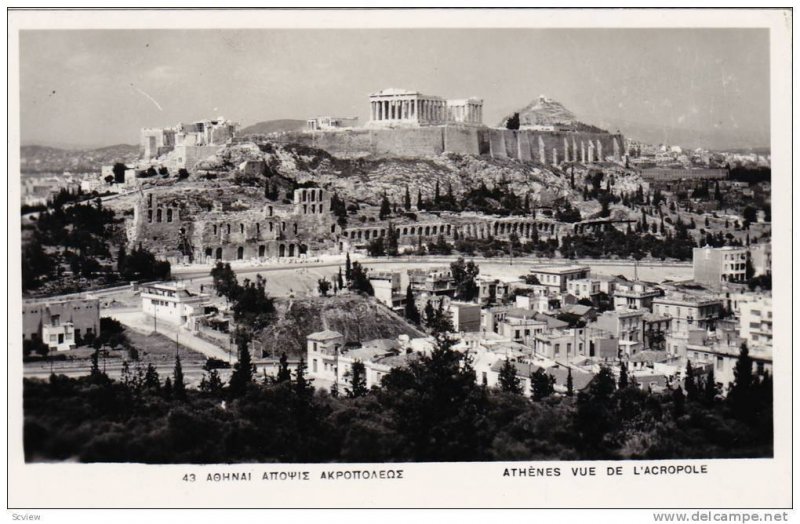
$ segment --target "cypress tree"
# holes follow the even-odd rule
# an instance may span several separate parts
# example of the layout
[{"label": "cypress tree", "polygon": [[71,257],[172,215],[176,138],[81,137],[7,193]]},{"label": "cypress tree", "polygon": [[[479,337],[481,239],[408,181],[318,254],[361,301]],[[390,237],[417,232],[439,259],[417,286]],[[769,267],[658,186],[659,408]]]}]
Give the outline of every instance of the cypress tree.
[{"label": "cypress tree", "polygon": [[674,390],[672,394],[673,408],[673,417],[678,418],[682,416],[685,412],[685,401],[684,392],[679,385],[678,388]]},{"label": "cypress tree", "polygon": [[755,414],[751,412],[754,383],[754,378],[752,370],[753,361],[749,354],[749,349],[746,342],[742,342],[740,349],[740,353],[734,369],[734,381],[731,386],[728,398],[731,403],[734,410],[734,415],[738,418],[748,418]]},{"label": "cypress tree", "polygon": [[172,382],[169,376],[165,380],[162,392],[163,395],[166,400],[171,400],[173,391]]},{"label": "cypress tree", "polygon": [[429,299],[426,304],[424,309],[425,317],[425,321],[426,327],[431,328],[435,325],[436,321],[436,313],[432,304]]},{"label": "cypress tree", "polygon": [[618,389],[622,390],[628,387],[628,373],[627,366],[625,362],[620,362],[620,374],[618,382]]},{"label": "cypress tree", "polygon": [[295,392],[299,398],[309,399],[313,393],[313,386],[311,385],[312,381],[306,377],[306,364],[303,356],[301,354],[295,373]]},{"label": "cypress tree", "polygon": [[351,388],[346,389],[347,395],[350,398],[356,398],[365,396],[368,393],[366,375],[366,368],[362,361],[356,360],[351,367],[351,381]]},{"label": "cypress tree", "polygon": [[345,279],[346,279],[348,283],[351,279],[351,262],[349,254],[349,252],[346,253],[345,268]]},{"label": "cypress tree", "polygon": [[697,387],[694,375],[694,371],[692,367],[691,362],[687,359],[684,384],[685,385],[686,395],[689,400],[695,400],[697,397]]},{"label": "cypress tree", "polygon": [[713,365],[710,369],[705,381],[704,389],[703,393],[704,401],[710,405],[714,403],[717,397],[718,393],[718,388],[716,382]]},{"label": "cypress tree", "polygon": [[289,368],[287,354],[283,352],[279,360],[279,365],[276,380],[277,383],[291,381],[291,372]]},{"label": "cypress tree", "polygon": [[229,384],[229,390],[232,396],[239,396],[245,392],[247,385],[252,382],[255,371],[255,367],[252,363],[249,348],[250,335],[242,329],[238,329],[234,336],[238,354],[238,360],[234,365]]},{"label": "cypress tree", "polygon": [[415,325],[419,325],[420,321],[420,313],[416,305],[414,296],[413,291],[410,285],[407,286],[406,296],[405,315],[407,320]]},{"label": "cypress tree", "polygon": [[148,363],[144,379],[144,384],[145,388],[151,390],[158,391],[161,387],[159,375],[152,363]]},{"label": "cypress tree", "polygon": [[411,199],[409,189],[407,185],[405,189],[404,204],[404,208],[406,211],[410,211],[411,207]]},{"label": "cypress tree", "polygon": [[571,368],[568,368],[568,373],[566,383],[567,393],[566,393],[568,397],[572,397],[574,394],[574,390],[573,379],[571,371]]},{"label": "cypress tree", "polygon": [[173,393],[176,400],[186,400],[186,391],[180,358],[178,355],[176,355],[173,376]]}]

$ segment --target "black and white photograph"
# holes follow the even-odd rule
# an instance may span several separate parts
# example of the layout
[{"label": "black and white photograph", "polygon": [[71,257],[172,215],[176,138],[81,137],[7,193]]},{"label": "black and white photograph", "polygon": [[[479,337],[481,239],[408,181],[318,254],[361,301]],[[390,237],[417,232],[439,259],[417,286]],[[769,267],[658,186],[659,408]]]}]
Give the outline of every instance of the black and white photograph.
[{"label": "black and white photograph", "polygon": [[[792,97],[774,100],[776,67],[787,85],[791,62],[775,60],[777,44],[792,37],[763,23],[716,25],[670,25],[567,23],[582,10],[542,12],[559,23],[482,27],[481,18],[537,17],[537,10],[463,10],[471,24],[381,24],[375,17],[443,17],[436,9],[332,13],[364,17],[364,24],[313,26],[313,12],[232,12],[205,12],[92,13],[91,23],[79,28],[83,14],[48,11],[8,13],[36,23],[16,27],[10,83],[9,150],[9,246],[9,383],[20,417],[8,416],[9,430],[19,442],[17,469],[100,473],[97,466],[165,471],[166,491],[240,481],[275,490],[281,481],[344,480],[398,485],[425,467],[491,468],[485,482],[526,488],[597,474],[590,490],[601,490],[615,472],[658,483],[661,502],[687,478],[701,486],[720,476],[717,464],[737,465],[744,493],[749,465],[789,471],[791,450],[790,129],[781,128],[782,153],[775,151],[775,109],[788,113]],[[792,11],[732,11],[731,16],[790,20]],[[775,500],[790,506],[789,477],[775,477]],[[500,503],[448,499],[447,506],[504,506]],[[252,504],[314,506],[288,499]],[[644,10],[642,21],[659,20],[659,10]],[[146,22],[161,15],[176,27]],[[35,500],[49,506],[46,489]]]}]

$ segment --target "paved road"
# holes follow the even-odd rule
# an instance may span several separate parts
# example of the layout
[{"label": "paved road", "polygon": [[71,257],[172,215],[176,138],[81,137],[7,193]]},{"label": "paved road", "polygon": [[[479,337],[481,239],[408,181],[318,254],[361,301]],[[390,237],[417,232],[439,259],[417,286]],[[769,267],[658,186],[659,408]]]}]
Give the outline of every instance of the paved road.
[{"label": "paved road", "polygon": [[[290,269],[313,268],[325,268],[338,267],[344,265],[344,259],[340,260],[285,264],[256,265],[248,264],[233,264],[232,266],[237,275],[260,273],[265,273]],[[575,264],[593,266],[633,266],[637,263],[631,260],[581,259],[572,260],[568,259],[531,258],[515,257],[512,265],[530,265]],[[446,264],[454,261],[459,257],[401,257],[376,259],[372,258],[357,258],[352,258],[363,264],[371,266],[385,264]],[[210,281],[211,266],[176,266],[171,270],[174,277],[181,280]],[[692,267],[692,262],[676,262],[648,261],[638,262],[639,267],[655,268],[662,267]],[[496,257],[492,258],[472,257],[465,257],[478,263],[501,264],[512,262],[508,258]]]}]

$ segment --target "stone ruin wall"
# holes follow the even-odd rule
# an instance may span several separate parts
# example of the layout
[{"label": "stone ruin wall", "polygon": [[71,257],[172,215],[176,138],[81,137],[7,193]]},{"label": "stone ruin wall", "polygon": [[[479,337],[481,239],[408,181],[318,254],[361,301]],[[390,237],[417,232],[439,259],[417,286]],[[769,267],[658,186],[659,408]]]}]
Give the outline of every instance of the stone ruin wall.
[{"label": "stone ruin wall", "polygon": [[280,144],[296,143],[326,151],[335,156],[346,157],[371,156],[435,156],[445,152],[476,156],[481,155],[551,164],[565,162],[578,162],[603,161],[610,156],[620,159],[623,153],[624,137],[618,134],[581,132],[577,133],[522,130],[513,130],[459,126],[434,126],[430,127],[383,129],[352,129],[336,131],[300,132],[289,132],[270,136],[271,140]]},{"label": "stone ruin wall", "polygon": [[323,212],[306,213],[296,204],[284,204],[267,200],[241,209],[223,209],[222,205],[212,203],[208,206],[181,192],[156,194],[149,192],[134,205],[134,217],[127,226],[130,247],[144,247],[158,256],[174,262],[187,258],[180,248],[185,243],[191,252],[189,260],[209,262],[215,259],[230,261],[260,258],[295,257],[328,249],[335,244],[339,230],[330,211],[330,194],[325,193],[326,204]]}]

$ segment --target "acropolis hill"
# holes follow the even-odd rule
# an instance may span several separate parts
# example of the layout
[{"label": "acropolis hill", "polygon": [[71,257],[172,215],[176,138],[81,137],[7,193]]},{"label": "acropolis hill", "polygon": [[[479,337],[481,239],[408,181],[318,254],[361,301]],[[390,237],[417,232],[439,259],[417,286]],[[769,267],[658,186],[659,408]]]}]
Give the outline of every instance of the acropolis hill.
[{"label": "acropolis hill", "polygon": [[[627,208],[614,205],[600,218],[601,204],[595,200],[581,199],[581,191],[594,170],[602,169],[610,181],[606,183],[615,194],[631,193],[646,185],[638,174],[625,168],[620,157],[621,136],[577,123],[569,111],[550,112],[546,119],[537,120],[534,105],[527,106],[520,129],[490,128],[483,124],[483,100],[474,97],[449,99],[398,89],[387,89],[370,95],[370,121],[361,128],[354,117],[323,116],[307,119],[306,130],[242,136],[237,125],[221,117],[163,129],[149,128],[142,131],[144,158],[135,169],[127,170],[121,187],[142,187],[147,193],[130,193],[108,204],[127,214],[128,241],[170,259],[225,260],[291,256],[349,249],[386,230],[387,222],[376,215],[382,199],[387,198],[396,209],[411,193],[415,202],[446,193],[458,199],[471,192],[498,188],[535,207],[551,208],[559,202],[573,202],[586,223],[561,224],[541,216],[516,220],[503,216],[503,204],[490,199],[480,205],[483,212],[432,214],[421,212],[414,203],[409,218],[400,213],[391,219],[405,244],[443,234],[448,241],[462,235],[492,234],[501,238],[517,232],[527,237],[536,228],[543,239],[618,223],[625,224],[629,218]],[[347,204],[349,219],[343,222],[334,215],[334,195]],[[539,103],[552,108],[551,100],[541,97]]]},{"label": "acropolis hill", "polygon": [[[309,130],[270,135],[276,143],[286,144],[293,143],[324,150],[336,156],[397,156],[404,157],[433,156],[445,153],[453,153],[476,156],[483,155],[556,165],[562,162],[595,162],[610,157],[619,162],[624,138],[619,134],[612,134],[594,127],[576,122],[572,114],[566,110],[542,121],[546,123],[542,126],[533,115],[537,108],[533,102],[522,111],[523,122],[519,129],[489,128],[483,124],[483,101],[477,98],[449,99],[398,89],[386,89],[370,95],[370,120],[365,128],[353,127],[352,120],[323,117],[309,120]],[[540,113],[554,105],[545,97],[540,97]],[[565,113],[572,118],[568,121],[556,117]]]}]

